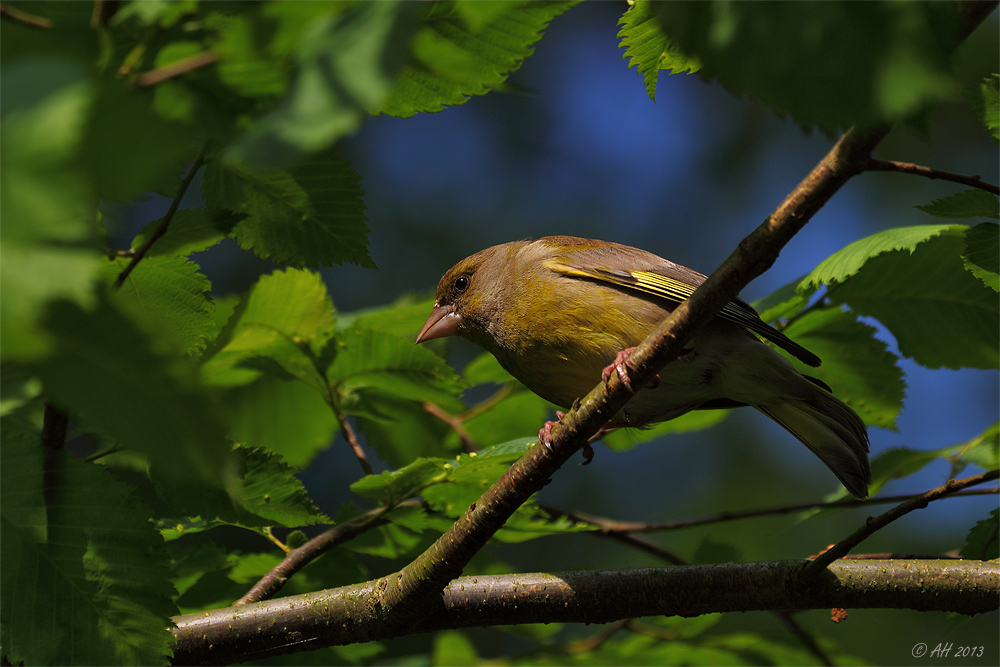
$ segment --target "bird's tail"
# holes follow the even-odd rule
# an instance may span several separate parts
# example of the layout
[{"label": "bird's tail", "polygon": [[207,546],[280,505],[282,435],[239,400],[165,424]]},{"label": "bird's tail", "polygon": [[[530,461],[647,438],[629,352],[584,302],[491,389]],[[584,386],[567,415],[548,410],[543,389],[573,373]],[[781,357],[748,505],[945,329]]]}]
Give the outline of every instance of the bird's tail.
[{"label": "bird's tail", "polygon": [[866,427],[858,415],[849,407],[830,393],[818,387],[806,398],[787,398],[765,405],[754,406],[783,427],[803,443],[826,464],[842,483],[855,497],[862,499],[868,496],[867,486],[871,481],[871,472],[868,456],[868,437]]}]

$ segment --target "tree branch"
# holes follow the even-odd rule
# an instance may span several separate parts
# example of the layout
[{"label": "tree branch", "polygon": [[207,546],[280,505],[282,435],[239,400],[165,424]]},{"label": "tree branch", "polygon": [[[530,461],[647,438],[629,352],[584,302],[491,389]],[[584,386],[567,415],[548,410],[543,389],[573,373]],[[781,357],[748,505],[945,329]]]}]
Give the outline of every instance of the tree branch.
[{"label": "tree branch", "polygon": [[14,7],[6,3],[0,3],[0,17],[20,23],[30,27],[42,29],[49,29],[53,27],[52,21],[45,17],[36,16]]},{"label": "tree branch", "polygon": [[[828,509],[851,508],[881,504],[897,503],[919,497],[923,494],[909,494],[862,499],[848,499],[831,502],[820,502],[717,513],[713,515],[693,519],[658,522],[642,522],[622,521],[580,512],[569,511],[541,504],[539,506],[554,517],[565,517],[573,521],[593,525],[599,528],[602,533],[612,534],[619,533],[640,533],[679,530],[697,526],[758,517],[795,513],[812,509]],[[1000,488],[993,487],[986,489],[970,489],[950,494],[949,498],[999,494]]]},{"label": "tree branch", "polygon": [[982,181],[980,175],[968,176],[938,170],[915,164],[896,161],[887,161],[870,159],[865,167],[864,171],[875,171],[894,172],[917,175],[932,179],[943,180],[961,184],[984,190],[1000,196],[1000,187]]},{"label": "tree branch", "polygon": [[280,590],[288,579],[321,555],[332,548],[349,540],[370,529],[386,523],[385,514],[392,510],[402,506],[419,506],[423,503],[418,500],[407,500],[391,506],[381,506],[331,528],[310,540],[300,547],[291,551],[280,563],[261,579],[242,597],[234,603],[233,607],[260,601],[272,596]]},{"label": "tree branch", "polygon": [[174,664],[224,664],[345,643],[383,639],[444,629],[546,622],[608,623],[632,616],[670,615],[693,616],[713,612],[793,610],[843,608],[885,608],[948,611],[970,614],[997,610],[1000,569],[995,563],[978,561],[837,561],[814,580],[805,583],[798,577],[803,560],[621,570],[462,577],[426,603],[425,616],[407,627],[354,616],[355,602],[374,598],[379,581],[237,607],[176,617]]},{"label": "tree branch", "polygon": [[846,556],[848,552],[872,534],[897,519],[915,510],[925,508],[929,503],[968,487],[997,479],[1000,475],[1000,470],[993,470],[961,480],[950,480],[945,484],[913,498],[874,518],[870,517],[862,527],[840,542],[828,549],[806,565],[802,573],[803,580],[816,577],[835,560]]},{"label": "tree branch", "polygon": [[135,84],[140,87],[150,87],[167,80],[212,64],[218,60],[218,56],[210,51],[204,51],[152,70],[140,74],[135,80]]},{"label": "tree branch", "polygon": [[204,148],[198,155],[180,184],[167,212],[162,221],[146,241],[136,252],[131,261],[119,275],[114,284],[115,289],[121,288],[127,278],[157,240],[165,234],[179,206],[180,202],[198,171],[204,163]]}]

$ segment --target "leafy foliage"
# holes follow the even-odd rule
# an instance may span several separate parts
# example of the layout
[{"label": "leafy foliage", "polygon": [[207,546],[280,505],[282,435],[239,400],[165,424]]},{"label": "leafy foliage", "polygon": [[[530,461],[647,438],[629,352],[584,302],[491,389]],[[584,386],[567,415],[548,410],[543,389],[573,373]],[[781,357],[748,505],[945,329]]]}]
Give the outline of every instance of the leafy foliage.
[{"label": "leafy foliage", "polygon": [[[511,378],[490,355],[475,356],[458,375],[446,360],[447,342],[418,347],[412,342],[432,303],[424,292],[355,312],[338,312],[319,269],[347,263],[375,270],[361,177],[340,144],[374,114],[408,118],[509,88],[508,77],[529,57],[549,24],[577,2],[180,2],[74,3],[4,3],[0,150],[3,223],[0,227],[0,334],[3,378],[0,435],[0,635],[5,661],[30,664],[163,664],[171,661],[170,617],[229,605],[324,526],[351,534],[287,581],[286,594],[356,583],[404,565],[461,516],[530,446],[553,407]],[[619,20],[619,43],[653,99],[659,71],[698,72],[797,121],[826,128],[914,121],[959,89],[949,58],[956,43],[957,12],[945,3],[658,3],[636,0]],[[894,429],[907,385],[898,359],[868,317],[890,332],[902,355],[930,368],[998,367],[998,225],[998,199],[977,187],[918,207],[933,216],[970,222],[889,229],[850,244],[760,304],[763,316],[824,359],[820,369],[800,369],[831,385],[872,426]],[[575,644],[570,625],[505,628],[533,648],[513,664],[804,664],[814,655],[758,632],[733,631],[708,616],[631,621],[623,632],[591,645]],[[513,571],[508,544],[581,539],[599,525],[543,509],[531,498],[467,567],[470,572]],[[952,477],[968,467],[998,467],[998,426],[969,440],[933,451],[897,447],[875,458],[873,491],[943,461]],[[414,656],[409,645],[372,641],[310,654],[316,662],[465,664],[485,660],[471,635],[451,630],[435,636],[429,657]],[[225,242],[234,255],[279,265],[224,297],[203,255]],[[612,451],[721,423],[729,411],[702,411],[641,431],[621,429],[602,438]],[[746,558],[757,542],[733,533],[696,536],[687,544],[698,563]],[[116,241],[121,206],[146,201],[154,192],[171,200],[132,240]],[[368,455],[377,473],[358,477],[321,457],[343,435]],[[988,135],[997,140],[997,75],[978,83],[973,107]],[[963,556],[996,558],[995,512],[970,530]],[[329,466],[318,486],[309,467],[319,459]],[[823,639],[826,652],[841,660],[835,644]],[[565,550],[586,565],[587,550]]]},{"label": "leafy foliage", "polygon": [[632,3],[619,22],[622,28],[618,35],[626,49],[623,58],[630,59],[629,67],[635,67],[642,75],[645,86],[651,100],[655,99],[656,81],[660,70],[669,70],[673,73],[696,72],[701,68],[697,60],[688,58],[672,47],[660,26],[654,3],[647,0],[638,0]]}]

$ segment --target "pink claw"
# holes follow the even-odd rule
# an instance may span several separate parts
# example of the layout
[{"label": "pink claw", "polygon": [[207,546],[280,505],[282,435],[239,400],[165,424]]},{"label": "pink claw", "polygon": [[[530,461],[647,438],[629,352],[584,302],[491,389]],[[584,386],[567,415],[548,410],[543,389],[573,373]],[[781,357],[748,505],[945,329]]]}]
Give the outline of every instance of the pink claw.
[{"label": "pink claw", "polygon": [[635,347],[631,347],[618,352],[613,362],[603,369],[602,374],[603,381],[607,383],[611,376],[612,372],[617,372],[619,378],[626,387],[632,394],[636,393],[632,386],[629,376],[630,367],[626,364]]},{"label": "pink claw", "polygon": [[539,431],[539,438],[546,448],[552,451],[551,442],[552,436],[551,432],[553,427],[557,425],[566,414],[557,410],[556,415],[557,419],[554,421],[546,421],[542,428]]}]

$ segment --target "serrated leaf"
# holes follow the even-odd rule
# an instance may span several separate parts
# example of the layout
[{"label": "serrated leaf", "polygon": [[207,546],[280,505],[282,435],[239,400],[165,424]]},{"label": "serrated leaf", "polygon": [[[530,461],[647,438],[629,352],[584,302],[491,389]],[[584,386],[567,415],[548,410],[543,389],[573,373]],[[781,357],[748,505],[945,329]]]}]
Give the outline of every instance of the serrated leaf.
[{"label": "serrated leaf", "polygon": [[710,428],[720,423],[730,414],[731,410],[693,410],[674,419],[656,424],[646,428],[622,428],[603,435],[600,440],[612,451],[626,451],[633,448],[639,444],[651,442],[666,435],[690,432]]},{"label": "serrated leaf", "polygon": [[654,5],[648,0],[638,0],[632,2],[626,12],[619,21],[621,28],[618,34],[620,46],[626,48],[623,59],[630,59],[629,67],[635,67],[642,76],[648,94],[651,100],[655,100],[655,89],[659,70],[668,70],[676,74],[687,72],[693,73],[699,70],[701,66],[697,59],[688,58],[671,46],[659,23],[658,15]]},{"label": "serrated leaf", "polygon": [[993,139],[994,143],[1000,144],[1000,74],[994,73],[985,79],[980,86],[981,102],[979,113],[980,120]]},{"label": "serrated leaf", "polygon": [[433,479],[446,471],[444,459],[421,458],[398,470],[386,471],[377,475],[367,475],[351,485],[351,491],[357,495],[365,498],[401,500],[418,491]]},{"label": "serrated leaf", "polygon": [[[456,436],[453,443],[449,438],[452,431],[451,426],[429,413],[421,402],[404,399],[386,393],[370,391],[361,393],[354,409],[357,419],[357,428],[364,434],[366,444],[374,447],[380,458],[392,467],[401,467],[418,458],[440,456],[459,449]],[[462,404],[457,398],[452,403],[438,406],[445,410],[461,410]]]},{"label": "serrated leaf", "polygon": [[930,368],[946,367],[996,368],[1000,362],[1000,330],[997,326],[1000,310],[996,294],[965,270],[961,256],[964,246],[963,229],[958,227],[933,236],[921,243],[911,253],[904,250],[885,253],[869,259],[855,275],[828,290],[827,297],[831,302],[848,304],[856,313],[874,317],[887,327],[896,339],[901,353]]},{"label": "serrated leaf", "polygon": [[915,207],[933,216],[944,218],[957,218],[986,217],[1000,220],[1000,203],[996,196],[980,189],[970,189],[935,200],[930,204]]},{"label": "serrated leaf", "polygon": [[149,520],[150,510],[133,496],[130,489],[99,467],[65,455],[59,456],[59,487],[55,502],[46,509],[41,496],[41,459],[29,450],[39,448],[37,443],[4,439],[2,454],[2,547],[2,641],[7,659],[37,664],[168,664],[173,640],[167,626],[176,609],[170,600],[173,592],[162,540]]},{"label": "serrated leaf", "polygon": [[1000,226],[993,223],[981,223],[967,230],[965,236],[965,247],[963,253],[966,268],[981,281],[996,292],[1000,292]]},{"label": "serrated leaf", "polygon": [[[207,278],[199,272],[199,266],[181,256],[146,257],[136,265],[120,289],[112,294],[113,301],[151,334],[164,333],[185,354],[194,354],[203,350],[214,329],[213,302],[208,294],[211,286]],[[101,269],[106,284],[111,285],[131,261],[128,257],[116,257],[104,262]]]},{"label": "serrated leaf", "polygon": [[179,125],[166,123],[150,107],[152,96],[126,88],[122,82],[109,78],[100,84],[84,133],[81,158],[85,172],[91,180],[95,191],[102,197],[114,201],[126,201],[145,190],[158,190],[174,182],[186,163],[194,158],[198,148],[197,144],[182,133]]},{"label": "serrated leaf", "polygon": [[337,431],[338,424],[330,407],[316,388],[300,382],[264,375],[248,385],[228,390],[224,403],[231,416],[229,420],[232,437],[237,441],[248,446],[259,447],[278,455],[291,466],[300,469],[306,468],[318,452],[331,444]]},{"label": "serrated leaf", "polygon": [[[238,217],[228,211],[215,211],[203,208],[178,210],[169,224],[167,232],[151,246],[146,256],[151,257],[170,255],[185,256],[205,250],[223,240],[230,232]],[[131,248],[134,252],[147,241],[161,223],[161,218],[148,224],[132,241]]]},{"label": "serrated leaf", "polygon": [[1000,557],[1000,540],[998,536],[997,527],[1000,522],[1000,510],[994,509],[990,513],[988,518],[980,521],[970,530],[966,538],[965,544],[960,553],[962,558],[973,560],[994,560]]},{"label": "serrated leaf", "polygon": [[56,342],[54,353],[38,369],[51,402],[69,413],[70,417],[84,429],[148,456],[156,472],[179,495],[192,495],[212,489],[237,491],[239,483],[232,476],[230,445],[226,442],[225,433],[208,396],[196,383],[192,366],[184,358],[164,357],[152,351],[150,340],[107,302],[103,301],[94,313],[86,313],[73,304],[59,302],[50,307],[45,324]]},{"label": "serrated leaf", "polygon": [[888,481],[907,477],[916,473],[941,456],[942,452],[938,450],[917,450],[901,447],[887,450],[871,461],[872,475],[873,480],[869,487],[869,494],[874,497]]},{"label": "serrated leaf", "polygon": [[956,469],[963,468],[968,464],[974,464],[986,470],[1000,469],[1000,423],[995,423],[979,435],[965,442],[943,450],[954,461]]},{"label": "serrated leaf", "polygon": [[283,462],[281,458],[258,448],[242,448],[238,450],[242,457],[245,469],[244,480],[244,492],[239,504],[245,511],[263,519],[266,525],[281,525],[287,527],[295,527],[331,523],[330,519],[320,512],[312,502],[300,480],[295,477],[297,470]]},{"label": "serrated leaf", "polygon": [[881,254],[898,250],[907,250],[911,252],[920,244],[930,239],[943,234],[959,234],[966,228],[961,225],[924,225],[885,230],[851,243],[822,262],[798,284],[800,291],[844,281],[860,271],[869,260]]},{"label": "serrated leaf", "polygon": [[3,193],[3,223],[0,227],[0,336],[3,359],[33,359],[45,354],[51,342],[39,323],[47,301],[63,298],[89,307],[93,302],[93,281],[99,266],[93,230],[93,196],[85,175],[78,169],[76,157],[82,141],[82,129],[93,95],[87,72],[71,63],[49,59],[41,60],[26,59],[3,67],[3,114],[0,128],[0,189]]},{"label": "serrated leaf", "polygon": [[[333,335],[336,323],[333,305],[325,286],[319,275],[305,270],[289,269],[263,276],[245,296],[207,356],[202,368],[202,376],[214,384],[247,384],[265,371],[278,375],[283,370],[287,377],[296,377],[322,392],[326,392],[326,383],[315,367],[314,359]],[[276,371],[252,361],[258,359],[269,360],[279,367]]]},{"label": "serrated leaf", "polygon": [[350,313],[341,314],[338,324],[341,328],[352,327],[362,329],[370,329],[414,340],[432,307],[433,299],[429,298],[414,299],[405,295],[394,304]]},{"label": "serrated leaf", "polygon": [[819,368],[808,367],[794,359],[790,359],[799,372],[821,379],[832,388],[834,394],[858,413],[867,425],[895,429],[897,417],[902,408],[906,385],[896,356],[888,350],[886,343],[876,338],[874,328],[858,321],[853,314],[835,308],[814,310],[795,320],[782,332],[823,359]]},{"label": "serrated leaf", "polygon": [[[717,3],[659,2],[655,4],[665,35],[682,51],[701,60],[703,78],[716,78],[734,94],[747,94],[766,103],[780,114],[788,113],[804,126],[818,125],[829,131],[856,125],[867,126],[903,120],[955,95],[958,88],[949,66],[949,57],[957,42],[959,14],[953,7],[940,3],[850,2],[803,3]],[[848,71],[854,84],[849,89],[829,85]]]},{"label": "serrated leaf", "polygon": [[551,411],[551,405],[545,400],[526,390],[520,390],[508,394],[488,409],[472,416],[464,422],[464,426],[475,442],[482,447],[511,440],[525,433],[531,433],[542,427]]},{"label": "serrated leaf", "polygon": [[815,287],[805,287],[805,276],[792,281],[769,295],[752,303],[753,308],[759,312],[762,320],[772,324],[781,320],[790,318],[802,311],[808,304]]},{"label": "serrated leaf", "polygon": [[[388,1],[384,2],[319,5],[327,11],[301,26],[294,55],[297,67],[288,93],[271,112],[260,119],[244,140],[231,149],[231,157],[259,165],[291,164],[306,154],[327,148],[343,136],[357,129],[368,111],[375,110],[386,96],[408,55],[408,47],[422,9],[418,3]],[[270,8],[267,13],[280,22],[290,12],[292,21],[299,25],[295,9]],[[273,3],[280,6],[300,3]]]},{"label": "serrated leaf", "polygon": [[328,381],[345,398],[362,390],[375,390],[411,400],[449,401],[461,391],[463,383],[446,362],[436,355],[406,339],[369,330],[351,329],[338,334],[335,342],[337,353],[326,374]]},{"label": "serrated leaf", "polygon": [[232,211],[246,216],[233,226],[232,235],[242,247],[265,259],[297,267],[315,267],[349,262],[370,268],[376,268],[368,253],[367,226],[359,180],[347,161],[335,151],[330,150],[310,157],[288,172],[274,169],[256,170],[234,164],[223,164],[214,159],[208,161],[202,184],[203,196],[210,207]]},{"label": "serrated leaf", "polygon": [[413,39],[413,55],[418,63],[404,67],[387,97],[378,108],[376,112],[399,117],[408,117],[417,113],[442,111],[446,106],[463,104],[473,95],[482,95],[504,83],[509,75],[533,52],[532,47],[552,19],[576,4],[576,0],[566,2],[528,2],[508,7],[505,12],[497,12],[477,29],[452,13],[449,6],[443,3],[432,6],[431,13]]}]

